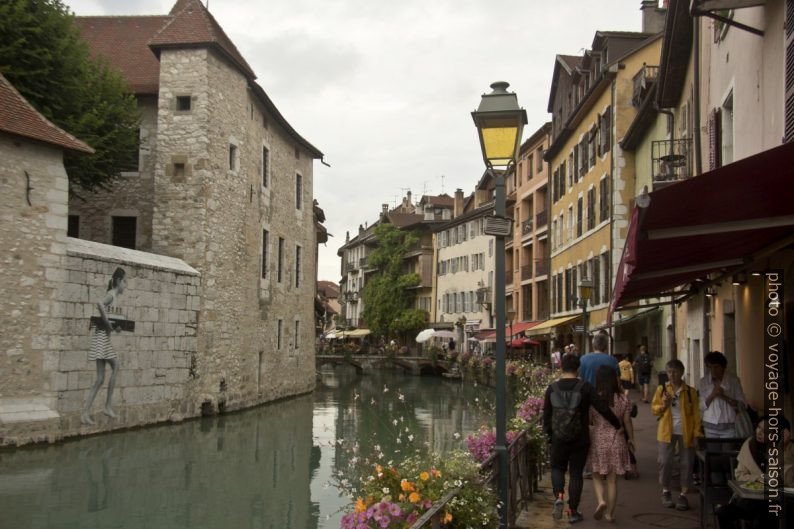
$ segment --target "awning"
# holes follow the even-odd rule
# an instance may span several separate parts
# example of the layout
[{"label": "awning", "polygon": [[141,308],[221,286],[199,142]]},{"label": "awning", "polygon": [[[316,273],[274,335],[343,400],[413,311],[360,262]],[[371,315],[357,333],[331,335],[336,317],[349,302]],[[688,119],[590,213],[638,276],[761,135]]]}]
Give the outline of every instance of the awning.
[{"label": "awning", "polygon": [[759,253],[791,237],[794,223],[794,144],[789,143],[650,193],[649,207],[633,209],[623,255],[617,271],[610,312],[640,299],[668,296],[674,288],[704,277],[709,273],[746,264],[757,258]]},{"label": "awning", "polygon": [[569,322],[582,316],[578,313],[577,315],[553,319],[547,320],[542,322],[528,330],[527,334],[532,335],[545,334],[549,332],[555,327]]},{"label": "awning", "polygon": [[352,338],[366,336],[372,333],[369,329],[355,329],[357,330],[349,331],[344,333],[344,337],[348,337]]},{"label": "awning", "polygon": [[513,348],[522,348],[532,346],[539,346],[541,342],[527,338],[519,338],[513,340],[509,342],[508,347]]},{"label": "awning", "polygon": [[[619,319],[615,319],[610,323],[605,323],[602,325],[596,327],[590,328],[588,332],[592,334],[600,330],[627,324],[650,315],[657,313],[661,310],[661,307],[657,306]],[[636,308],[641,309],[645,307],[641,305]]]},{"label": "awning", "polygon": [[[515,322],[511,325],[505,325],[505,335],[506,339],[510,339],[512,330],[512,336],[518,335],[529,329],[543,322],[537,321],[532,321],[530,322]],[[486,341],[495,342],[496,336],[496,330],[484,330],[474,334],[475,338],[481,341]]]}]

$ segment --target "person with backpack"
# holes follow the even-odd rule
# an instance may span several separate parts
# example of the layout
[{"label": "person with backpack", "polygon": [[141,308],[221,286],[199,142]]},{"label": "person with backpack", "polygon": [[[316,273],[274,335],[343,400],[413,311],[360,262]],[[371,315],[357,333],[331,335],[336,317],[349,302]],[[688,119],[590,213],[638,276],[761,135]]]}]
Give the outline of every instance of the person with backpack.
[{"label": "person with backpack", "polygon": [[621,430],[621,422],[610,409],[607,403],[597,397],[594,388],[587,382],[578,378],[580,359],[575,354],[567,353],[561,359],[562,377],[548,386],[544,396],[543,419],[543,428],[550,446],[550,455],[552,474],[552,483],[555,500],[552,513],[553,519],[561,519],[564,503],[565,471],[569,470],[569,487],[568,512],[570,524],[584,520],[579,508],[583,485],[583,470],[590,447],[589,416],[591,406],[600,414],[617,430]]},{"label": "person with backpack", "polygon": [[640,345],[638,348],[638,354],[634,362],[634,369],[637,376],[637,382],[642,388],[642,402],[649,403],[648,395],[649,385],[652,368],[652,361],[644,345]]},{"label": "person with backpack", "polygon": [[[659,481],[662,487],[662,506],[669,508],[674,508],[681,511],[688,510],[689,506],[686,496],[690,488],[697,437],[703,437],[698,391],[683,381],[684,365],[680,360],[674,359],[666,363],[669,381],[657,388],[651,407],[652,411],[658,418],[657,440],[660,474]],[[676,447],[677,445],[680,462],[680,479],[681,493],[676,501],[672,501],[671,484]]]}]

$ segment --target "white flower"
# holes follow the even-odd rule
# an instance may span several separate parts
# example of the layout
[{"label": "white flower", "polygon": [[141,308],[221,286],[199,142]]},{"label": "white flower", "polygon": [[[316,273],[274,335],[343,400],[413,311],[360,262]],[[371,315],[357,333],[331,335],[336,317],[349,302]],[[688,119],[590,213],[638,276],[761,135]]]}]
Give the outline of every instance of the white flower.
[{"label": "white flower", "polygon": [[395,418],[392,422],[395,427],[398,423],[398,420],[396,419]]},{"label": "white flower", "polygon": [[401,438],[399,437],[397,437],[396,442],[397,444],[401,444]]},{"label": "white flower", "polygon": [[357,392],[354,392],[354,401],[358,400],[360,396]]},{"label": "white flower", "polygon": [[408,440],[412,442],[414,440],[414,436],[412,435],[408,435]]},{"label": "white flower", "polygon": [[388,487],[384,487],[382,490],[382,491],[384,494],[388,494],[389,493],[389,489]]},{"label": "white flower", "polygon": [[380,445],[376,444],[374,447],[374,449],[376,452],[380,452],[381,450],[381,449]]},{"label": "white flower", "polygon": [[383,392],[384,393],[388,393],[389,390],[387,386],[384,385]]},{"label": "white flower", "polygon": [[459,487],[462,486],[462,481],[460,480],[455,480],[454,482],[455,486]]},{"label": "white flower", "polygon": [[398,394],[398,399],[402,402],[406,401],[405,400],[405,396],[403,394],[399,393]]},{"label": "white flower", "polygon": [[455,431],[454,436],[455,439],[459,439],[461,436],[462,435],[458,432],[456,432]]},{"label": "white flower", "polygon": [[368,479],[368,481],[374,481],[375,479],[375,477],[373,476],[369,476]]},{"label": "white flower", "polygon": [[376,403],[375,399],[373,397],[371,400],[371,404],[370,402],[371,405],[375,405]]}]

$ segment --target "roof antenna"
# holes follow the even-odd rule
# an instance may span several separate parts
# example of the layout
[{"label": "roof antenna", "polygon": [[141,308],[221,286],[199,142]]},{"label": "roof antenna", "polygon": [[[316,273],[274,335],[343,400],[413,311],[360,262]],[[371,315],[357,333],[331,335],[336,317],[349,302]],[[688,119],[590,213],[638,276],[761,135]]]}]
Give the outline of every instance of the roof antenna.
[{"label": "roof antenna", "polygon": [[445,177],[444,175],[440,175],[441,181],[441,194],[443,194],[445,193],[444,186],[444,181]]}]

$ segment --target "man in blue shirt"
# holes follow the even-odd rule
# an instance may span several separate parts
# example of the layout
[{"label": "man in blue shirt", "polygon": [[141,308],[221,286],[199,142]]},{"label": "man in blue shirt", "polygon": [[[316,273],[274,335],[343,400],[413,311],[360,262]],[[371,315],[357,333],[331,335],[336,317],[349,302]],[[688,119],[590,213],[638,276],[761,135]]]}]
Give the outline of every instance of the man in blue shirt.
[{"label": "man in blue shirt", "polygon": [[599,333],[592,338],[593,353],[587,354],[581,357],[581,361],[579,375],[581,379],[586,381],[595,388],[595,382],[596,374],[600,366],[605,365],[614,368],[615,372],[619,375],[619,365],[617,359],[607,353],[609,339],[607,334]]}]

